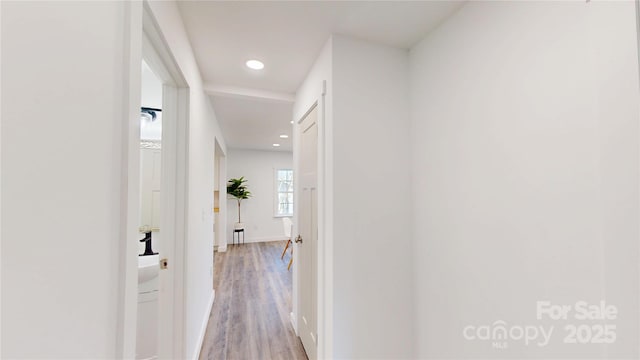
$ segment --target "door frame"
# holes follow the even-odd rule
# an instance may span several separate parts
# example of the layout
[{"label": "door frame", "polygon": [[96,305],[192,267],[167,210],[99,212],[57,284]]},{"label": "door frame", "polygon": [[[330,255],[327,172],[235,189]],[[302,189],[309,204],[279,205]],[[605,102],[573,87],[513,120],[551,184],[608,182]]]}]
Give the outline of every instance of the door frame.
[{"label": "door frame", "polygon": [[226,186],[227,182],[226,177],[226,154],[220,143],[220,139],[216,136],[214,139],[214,158],[218,157],[217,169],[214,169],[214,175],[217,179],[219,196],[218,211],[217,221],[214,225],[214,248],[217,244],[217,252],[226,252],[227,248],[226,223],[226,209],[227,201]]},{"label": "door frame", "polygon": [[[319,85],[314,101],[301,118],[294,118],[294,149],[293,153],[294,163],[294,199],[298,199],[301,193],[301,186],[298,180],[300,141],[301,123],[315,107],[318,111],[317,118],[318,134],[317,147],[318,215],[317,294],[317,359],[331,358],[333,351],[333,249],[332,190],[333,186],[332,175],[332,158],[331,147],[327,145],[327,134],[330,127],[330,117],[326,113],[327,81],[323,80]],[[300,300],[298,269],[300,251],[294,250],[292,302],[293,308],[291,315],[291,321],[297,335],[298,329],[299,306]],[[299,207],[294,206],[294,232],[292,236],[299,233]]]},{"label": "door frame", "polygon": [[140,129],[141,63],[143,58],[163,83],[163,118],[161,194],[161,214],[160,227],[163,233],[160,256],[169,259],[168,269],[160,272],[159,281],[158,358],[183,358],[185,353],[185,256],[187,205],[187,172],[189,101],[188,85],[166,43],[148,2],[139,2],[129,2],[125,4],[127,24],[125,31],[126,46],[125,87],[123,93],[123,106],[125,113],[123,120],[122,168],[121,221],[119,256],[119,298],[116,337],[116,354],[122,358],[135,358],[136,351],[138,254],[140,199]]},{"label": "door frame", "polygon": [[[638,65],[639,73],[638,71],[639,79],[640,81],[640,0],[635,0],[634,3],[635,8],[636,26],[636,40],[637,50],[636,48]],[[640,343],[638,346],[639,346],[640,349]]]}]

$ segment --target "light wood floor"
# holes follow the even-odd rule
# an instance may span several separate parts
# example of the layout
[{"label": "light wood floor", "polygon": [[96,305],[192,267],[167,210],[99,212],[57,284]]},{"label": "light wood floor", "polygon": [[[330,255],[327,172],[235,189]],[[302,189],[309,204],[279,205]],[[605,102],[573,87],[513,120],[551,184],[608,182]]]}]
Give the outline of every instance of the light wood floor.
[{"label": "light wood floor", "polygon": [[286,242],[273,242],[255,243],[240,245],[229,245],[227,252],[216,252],[214,258],[214,287],[216,294],[200,357],[201,360],[269,359],[305,360],[307,358],[299,338],[295,335],[290,321],[292,282],[291,272],[287,270],[289,251],[281,261],[280,256]]}]

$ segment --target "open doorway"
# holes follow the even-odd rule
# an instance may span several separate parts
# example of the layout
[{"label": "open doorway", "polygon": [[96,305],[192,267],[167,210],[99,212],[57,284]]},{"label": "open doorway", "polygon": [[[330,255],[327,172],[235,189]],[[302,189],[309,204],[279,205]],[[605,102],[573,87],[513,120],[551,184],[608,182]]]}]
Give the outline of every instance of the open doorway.
[{"label": "open doorway", "polygon": [[[219,207],[219,212],[215,219],[215,243],[213,284],[215,291],[215,299],[200,354],[200,359],[267,358],[308,359],[299,340],[291,325],[292,293],[291,247],[283,252],[291,233],[291,218],[294,207],[293,198],[293,154],[291,150],[292,127],[290,103],[259,101],[233,97],[215,96],[212,101],[220,111],[216,114],[230,122],[234,119],[259,119],[258,115],[267,111],[277,113],[272,119],[276,126],[269,144],[255,147],[255,142],[249,141],[243,145],[235,143],[223,153],[216,141],[214,161],[216,183],[214,187],[215,201]],[[239,178],[244,179],[251,196],[243,200],[240,208],[236,198],[226,195],[227,184]],[[226,121],[224,128],[229,139],[233,139],[234,129],[246,134],[246,127],[253,128],[267,125],[258,123],[249,126],[245,124],[237,128]],[[242,237],[236,233],[238,222],[244,225]],[[256,105],[261,110],[254,115]]]},{"label": "open doorway", "polygon": [[162,81],[151,69],[143,59],[141,73],[141,105],[140,128],[140,215],[139,228],[140,238],[138,253],[138,291],[136,349],[136,359],[152,359],[158,356],[158,307],[160,258],[157,250],[162,247],[161,242],[161,228],[160,223],[161,203],[162,135]]},{"label": "open doorway", "polygon": [[[149,327],[150,336],[157,338],[152,356],[159,358],[183,358],[185,353],[184,335],[185,309],[184,301],[185,265],[184,258],[186,231],[185,217],[187,200],[186,194],[187,152],[188,90],[186,82],[177,68],[165,44],[148,11],[144,11],[144,30],[142,48],[142,58],[161,83],[161,112],[155,116],[161,116],[160,143],[160,155],[154,152],[153,159],[154,163],[159,163],[160,171],[159,184],[155,182],[155,190],[149,195],[158,199],[151,204],[159,203],[159,211],[152,212],[152,223],[154,215],[159,217],[159,230],[156,235],[159,241],[152,240],[159,253],[159,261],[156,265],[158,270],[157,301],[155,328]],[[146,164],[141,162],[141,173]],[[156,136],[158,129],[155,124]]]},{"label": "open doorway", "polygon": [[217,139],[215,140],[214,159],[214,240],[214,251],[224,252],[227,250],[226,225],[226,200],[227,196],[226,191],[226,156]]},{"label": "open doorway", "polygon": [[[132,27],[141,26],[136,17],[142,16],[142,32],[138,44],[132,43],[129,67],[130,91],[125,95],[130,104],[125,123],[125,139],[123,148],[126,164],[123,179],[124,193],[122,215],[123,248],[121,273],[123,299],[118,316],[119,336],[118,353],[124,358],[150,359],[155,358],[185,358],[185,289],[185,263],[184,259],[186,231],[185,218],[187,200],[186,195],[188,107],[188,85],[170,53],[147,3],[137,5],[131,4]],[[141,30],[132,28],[132,32]]]}]

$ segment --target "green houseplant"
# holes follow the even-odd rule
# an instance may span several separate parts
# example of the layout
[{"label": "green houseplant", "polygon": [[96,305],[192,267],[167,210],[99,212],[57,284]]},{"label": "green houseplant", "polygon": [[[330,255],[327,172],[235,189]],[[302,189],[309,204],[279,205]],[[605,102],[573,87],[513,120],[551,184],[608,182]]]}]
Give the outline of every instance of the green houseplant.
[{"label": "green houseplant", "polygon": [[244,227],[241,221],[241,201],[252,197],[250,192],[245,184],[248,181],[242,177],[239,178],[233,178],[228,181],[227,186],[227,194],[237,200],[238,208],[238,221],[235,225],[236,229],[240,229]]}]

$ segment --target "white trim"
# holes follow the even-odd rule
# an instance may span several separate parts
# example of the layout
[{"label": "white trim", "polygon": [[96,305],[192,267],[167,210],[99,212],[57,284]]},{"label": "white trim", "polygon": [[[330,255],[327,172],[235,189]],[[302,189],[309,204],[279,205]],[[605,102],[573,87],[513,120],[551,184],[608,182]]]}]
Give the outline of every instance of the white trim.
[{"label": "white trim", "polygon": [[[636,23],[636,52],[638,64],[638,69],[640,70],[640,4],[640,0],[635,0]],[[639,81],[640,79],[640,72],[639,70],[638,74],[639,76]],[[637,345],[640,347],[640,344]]]},{"label": "white trim", "polygon": [[[189,123],[189,88],[178,88],[177,93],[178,112],[181,121],[178,122],[176,135],[177,139],[176,166],[176,207],[175,212],[176,216],[174,250],[174,279],[173,316],[174,328],[166,331],[173,332],[173,356],[168,355],[164,358],[183,358],[185,354],[186,290],[185,291],[187,255],[186,246],[187,237],[188,201],[188,165]],[[162,358],[163,352],[158,354]]]},{"label": "white trim", "polygon": [[143,53],[151,55],[144,60],[159,78],[161,78],[164,84],[169,84],[180,88],[189,87],[180,68],[174,58],[165,40],[159,25],[153,14],[149,1],[144,0],[143,27],[143,35],[146,39],[143,43]]},{"label": "white trim", "polygon": [[[1,161],[2,157],[1,156],[1,149],[0,151],[0,204],[2,204],[2,197],[1,192],[2,187],[1,185],[2,181],[1,168],[2,170]],[[0,150],[1,148],[1,133],[2,125],[1,127],[2,120],[2,116],[0,116]],[[2,98],[1,94],[2,90],[0,85],[0,110],[2,107]],[[2,206],[0,206],[0,230],[2,227],[2,221],[1,210]],[[0,69],[2,69],[1,63],[2,55],[1,45],[0,47]],[[0,286],[0,309],[2,309],[1,301],[2,297],[2,291]],[[2,16],[1,17],[2,8],[0,5],[0,30],[1,28],[1,22]],[[0,339],[2,339],[2,331],[0,325]],[[0,234],[0,249],[2,248],[1,243],[2,243],[1,238],[1,231]],[[0,84],[2,83],[1,78],[3,77],[0,70]],[[0,342],[0,354],[2,354],[2,350],[1,341]],[[1,255],[0,258],[0,269],[2,268],[1,263]]]},{"label": "white trim", "polygon": [[136,351],[138,286],[137,282],[138,262],[137,256],[139,217],[139,186],[140,130],[138,125],[140,116],[141,73],[142,4],[138,2],[129,2],[124,4],[125,28],[123,32],[124,47],[123,52],[122,126],[122,142],[120,147],[122,164],[120,178],[121,191],[120,208],[120,227],[118,243],[118,264],[117,275],[118,289],[115,354],[120,358],[135,358]]},{"label": "white trim", "polygon": [[[639,69],[640,69],[640,0],[635,0],[636,20],[636,41],[638,61]],[[640,75],[640,71],[639,72],[639,77]]]},{"label": "white trim", "polygon": [[197,347],[194,352],[195,355],[193,359],[195,360],[199,359],[207,328],[211,314],[212,309],[215,299],[215,290],[213,290],[207,307],[207,312],[208,316],[206,316],[202,324],[196,344]]},{"label": "white trim", "polygon": [[318,304],[317,325],[318,351],[317,355],[319,359],[331,358],[333,354],[333,281],[334,275],[333,256],[334,252],[333,233],[333,150],[331,137],[326,134],[332,134],[332,115],[327,116],[326,110],[327,80],[322,80],[319,98],[318,125],[319,126],[318,139],[318,238],[323,240],[323,246],[319,246],[318,263]]},{"label": "white trim", "polygon": [[225,252],[227,248],[226,225],[227,227],[227,201],[223,201],[227,198],[226,187],[227,183],[226,174],[226,154],[220,143],[222,139],[215,135],[214,140],[214,159],[217,159],[217,168],[214,168],[214,176],[217,180],[218,188],[213,190],[218,192],[218,210],[217,215],[214,215],[215,222],[214,225],[214,245],[219,252]]}]

